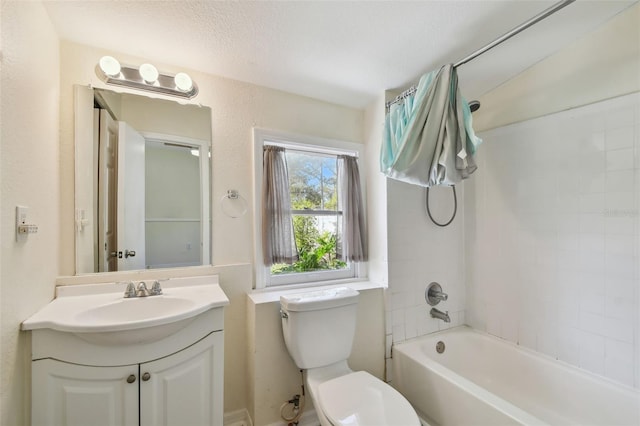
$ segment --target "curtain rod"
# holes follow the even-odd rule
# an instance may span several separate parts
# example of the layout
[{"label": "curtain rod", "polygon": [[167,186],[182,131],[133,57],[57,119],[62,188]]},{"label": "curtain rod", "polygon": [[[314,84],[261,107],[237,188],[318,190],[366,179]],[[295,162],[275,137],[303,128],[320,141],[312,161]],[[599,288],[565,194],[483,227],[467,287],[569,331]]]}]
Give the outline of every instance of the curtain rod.
[{"label": "curtain rod", "polygon": [[[539,22],[577,0],[563,0],[558,2],[521,24],[517,26],[509,31],[483,47],[475,51],[466,57],[454,63],[454,69],[469,62],[491,49]],[[392,104],[399,102],[416,91],[416,84],[398,96],[392,101],[386,102],[386,108],[389,109]]]}]

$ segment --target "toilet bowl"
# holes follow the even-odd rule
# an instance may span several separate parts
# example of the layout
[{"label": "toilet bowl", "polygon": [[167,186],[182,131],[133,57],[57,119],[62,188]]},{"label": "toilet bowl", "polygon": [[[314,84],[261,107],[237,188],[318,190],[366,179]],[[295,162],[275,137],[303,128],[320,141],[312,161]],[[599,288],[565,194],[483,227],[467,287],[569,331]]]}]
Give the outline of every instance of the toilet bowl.
[{"label": "toilet bowl", "polygon": [[322,426],[393,425],[420,426],[420,421],[415,411],[407,400],[395,389],[367,372],[361,371],[354,372],[348,365],[347,360],[351,352],[355,330],[358,291],[344,287],[313,291],[280,297],[283,333],[287,348],[296,365],[305,371],[306,388],[312,400]]}]

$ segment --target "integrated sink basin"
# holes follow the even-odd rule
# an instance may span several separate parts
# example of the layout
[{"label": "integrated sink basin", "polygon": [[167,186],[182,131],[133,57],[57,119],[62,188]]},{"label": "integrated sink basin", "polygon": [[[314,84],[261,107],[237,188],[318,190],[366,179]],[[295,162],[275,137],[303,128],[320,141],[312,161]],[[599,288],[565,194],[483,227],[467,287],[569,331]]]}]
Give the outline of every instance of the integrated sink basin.
[{"label": "integrated sink basin", "polygon": [[126,345],[156,341],[175,333],[186,326],[200,314],[208,310],[227,305],[230,301],[216,282],[212,284],[210,276],[206,281],[195,278],[174,279],[163,282],[163,295],[131,298],[124,298],[124,290],[127,284],[101,284],[81,286],[58,287],[57,298],[21,324],[23,330],[51,329],[62,332],[70,332],[88,342],[105,345]]},{"label": "integrated sink basin", "polygon": [[81,312],[76,315],[76,320],[85,325],[106,326],[108,327],[114,325],[114,321],[119,321],[125,324],[137,323],[147,321],[153,321],[162,317],[171,317],[197,309],[197,305],[194,301],[185,299],[161,295],[162,296],[155,296],[125,299],[103,305],[93,307]]}]

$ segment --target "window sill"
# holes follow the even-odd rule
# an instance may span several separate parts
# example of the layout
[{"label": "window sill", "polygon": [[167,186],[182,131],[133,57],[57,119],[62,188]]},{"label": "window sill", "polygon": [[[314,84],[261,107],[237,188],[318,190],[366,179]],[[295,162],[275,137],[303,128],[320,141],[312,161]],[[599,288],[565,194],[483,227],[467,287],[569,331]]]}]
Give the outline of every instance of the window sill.
[{"label": "window sill", "polygon": [[327,289],[341,287],[347,287],[359,291],[375,289],[383,289],[387,287],[382,284],[369,281],[345,280],[344,281],[334,282],[330,284],[324,283],[306,283],[298,285],[275,286],[263,289],[253,290],[248,296],[254,304],[258,304],[279,302],[281,295],[287,295],[301,293],[307,291]]}]

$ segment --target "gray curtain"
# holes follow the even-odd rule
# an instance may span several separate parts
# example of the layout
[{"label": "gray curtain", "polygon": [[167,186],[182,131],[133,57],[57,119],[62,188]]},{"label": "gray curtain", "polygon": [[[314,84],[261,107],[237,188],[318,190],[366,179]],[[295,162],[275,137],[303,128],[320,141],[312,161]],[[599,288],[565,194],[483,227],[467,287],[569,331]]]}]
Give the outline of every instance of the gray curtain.
[{"label": "gray curtain", "polygon": [[342,240],[339,245],[339,251],[338,255],[345,261],[364,261],[368,260],[367,244],[364,219],[364,212],[362,202],[362,193],[360,183],[359,169],[356,158],[351,156],[339,155],[337,164],[339,188],[338,195],[339,209],[342,210]]},{"label": "gray curtain", "polygon": [[269,266],[275,263],[291,263],[298,260],[297,250],[295,246],[295,241],[292,222],[288,175],[284,148],[272,146],[265,146],[263,153],[262,209],[262,233],[263,255],[264,265]]}]

